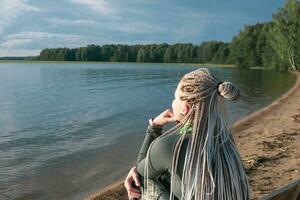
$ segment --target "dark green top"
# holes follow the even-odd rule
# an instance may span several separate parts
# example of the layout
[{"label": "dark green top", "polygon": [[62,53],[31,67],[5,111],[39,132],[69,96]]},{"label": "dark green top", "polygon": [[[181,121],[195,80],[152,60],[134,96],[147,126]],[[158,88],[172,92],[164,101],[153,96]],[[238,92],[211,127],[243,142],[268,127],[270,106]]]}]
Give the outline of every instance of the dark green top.
[{"label": "dark green top", "polygon": [[[165,136],[155,141],[155,138],[162,134],[162,128],[154,128],[149,125],[146,130],[146,135],[139,154],[137,162],[137,170],[140,175],[144,177],[145,158],[150,144],[154,141],[154,143],[149,152],[149,167],[148,165],[149,178],[154,179],[159,179],[169,190],[170,184],[170,174],[172,163],[172,158],[173,150],[177,141],[180,137],[182,132],[185,131],[191,132],[191,127],[183,127],[179,132],[179,134],[176,134]],[[185,157],[187,147],[189,138],[189,134],[187,134],[184,139],[179,153],[177,172],[176,178],[175,185],[173,189],[175,195],[179,200],[181,196],[181,191],[180,186]]]}]

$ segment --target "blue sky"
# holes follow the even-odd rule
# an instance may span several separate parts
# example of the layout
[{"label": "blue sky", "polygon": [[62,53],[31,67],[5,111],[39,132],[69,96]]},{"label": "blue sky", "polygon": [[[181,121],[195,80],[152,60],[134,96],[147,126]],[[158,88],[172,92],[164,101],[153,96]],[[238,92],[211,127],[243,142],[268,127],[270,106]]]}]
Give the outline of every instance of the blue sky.
[{"label": "blue sky", "polygon": [[228,42],[246,25],[254,24],[258,22],[270,21],[274,12],[284,4],[284,0],[255,0],[251,1],[243,0],[186,0],[182,1],[174,0],[53,0],[49,1],[41,0],[0,0],[0,56],[23,56],[38,55],[41,49],[45,48],[68,47],[72,48],[82,46],[89,44],[97,44],[101,45],[115,43],[125,44],[168,43],[191,43],[198,44],[203,41],[212,40],[219,40]]}]

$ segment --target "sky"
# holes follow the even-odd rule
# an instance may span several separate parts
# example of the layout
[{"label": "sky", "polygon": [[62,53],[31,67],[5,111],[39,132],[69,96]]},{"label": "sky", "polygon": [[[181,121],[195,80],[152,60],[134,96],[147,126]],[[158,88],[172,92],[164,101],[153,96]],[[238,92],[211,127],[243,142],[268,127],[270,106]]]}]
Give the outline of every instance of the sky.
[{"label": "sky", "polygon": [[241,29],[246,25],[251,25],[261,22],[271,21],[273,13],[284,4],[284,0],[180,0],[66,0],[53,0],[49,1],[41,0],[0,0],[0,57],[7,56],[31,56],[38,55],[42,49],[47,48],[67,47],[72,48],[94,44],[100,45],[107,44],[134,44],[167,43],[171,44],[178,43],[188,43],[199,44],[204,41],[215,40],[230,42],[233,36],[238,34]]}]

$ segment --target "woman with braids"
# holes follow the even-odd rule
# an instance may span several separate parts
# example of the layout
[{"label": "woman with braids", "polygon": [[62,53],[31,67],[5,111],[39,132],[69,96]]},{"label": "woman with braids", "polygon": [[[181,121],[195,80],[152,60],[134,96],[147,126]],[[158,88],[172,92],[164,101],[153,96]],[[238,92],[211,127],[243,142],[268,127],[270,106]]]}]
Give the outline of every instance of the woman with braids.
[{"label": "woman with braids", "polygon": [[[175,97],[172,103],[172,110],[168,109],[156,117],[149,120],[149,125],[146,131],[146,135],[138,157],[137,166],[131,169],[124,183],[129,197],[138,199],[149,200],[155,199],[212,200],[250,200],[250,187],[244,169],[243,165],[232,136],[227,127],[227,113],[225,103],[225,99],[234,101],[238,99],[240,95],[239,89],[235,85],[230,82],[222,82],[206,68],[200,68],[183,76],[178,85],[175,92]],[[162,133],[162,129],[164,125],[171,122],[176,122],[176,126]]]}]

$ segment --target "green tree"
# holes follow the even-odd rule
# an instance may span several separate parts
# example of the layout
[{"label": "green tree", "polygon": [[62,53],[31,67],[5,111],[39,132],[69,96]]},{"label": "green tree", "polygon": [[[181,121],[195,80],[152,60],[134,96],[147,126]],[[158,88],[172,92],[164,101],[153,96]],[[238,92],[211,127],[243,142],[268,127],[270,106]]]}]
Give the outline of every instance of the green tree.
[{"label": "green tree", "polygon": [[101,59],[101,51],[100,46],[92,44],[93,45],[87,45],[86,52],[86,60],[89,61],[100,61]]},{"label": "green tree", "polygon": [[214,55],[212,59],[212,63],[221,64],[226,63],[228,57],[230,53],[229,46],[229,44],[227,43],[223,43],[225,44],[220,45],[217,51]]},{"label": "green tree", "polygon": [[143,46],[143,47],[139,49],[137,56],[137,62],[147,62],[147,61],[149,57],[149,53],[146,47],[147,46]]},{"label": "green tree", "polygon": [[293,70],[297,70],[297,64],[299,64],[300,54],[300,3],[295,0],[286,0],[284,7],[279,9],[273,16],[272,26],[270,31],[269,38],[270,43],[282,61],[289,64]]},{"label": "green tree", "polygon": [[137,56],[139,49],[143,46],[138,44],[136,45],[131,46],[129,52],[130,50],[129,55],[129,61],[132,62],[136,62],[137,60]]},{"label": "green tree", "polygon": [[163,57],[163,62],[166,63],[170,63],[175,61],[176,57],[175,53],[174,55],[174,49],[173,51],[174,47],[173,46],[169,46],[166,50]]},{"label": "green tree", "polygon": [[253,26],[245,26],[245,28],[240,32],[238,36],[233,37],[233,38],[229,46],[230,50],[230,61],[234,63],[238,66],[244,68],[254,67],[258,65],[258,61],[257,56],[255,51],[256,43],[258,36],[259,31],[256,30],[261,28],[261,24],[257,24]]},{"label": "green tree", "polygon": [[129,60],[129,58],[130,50],[128,45],[117,45],[117,47],[115,48],[113,56],[112,55],[111,61],[116,62],[128,62]]},{"label": "green tree", "polygon": [[87,59],[87,53],[86,49],[88,48],[84,47],[80,47],[76,53],[76,60],[79,61],[86,61]]}]

